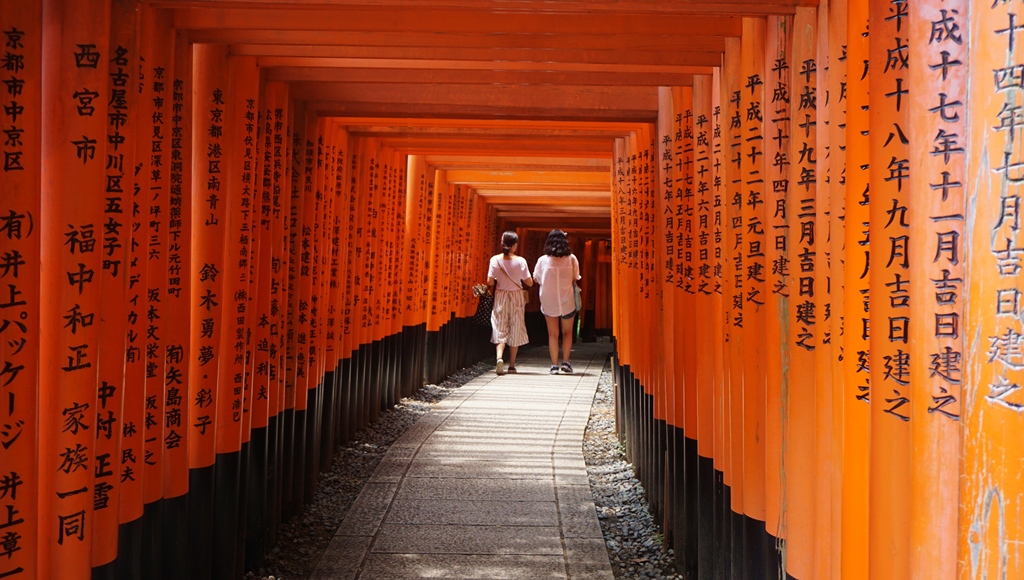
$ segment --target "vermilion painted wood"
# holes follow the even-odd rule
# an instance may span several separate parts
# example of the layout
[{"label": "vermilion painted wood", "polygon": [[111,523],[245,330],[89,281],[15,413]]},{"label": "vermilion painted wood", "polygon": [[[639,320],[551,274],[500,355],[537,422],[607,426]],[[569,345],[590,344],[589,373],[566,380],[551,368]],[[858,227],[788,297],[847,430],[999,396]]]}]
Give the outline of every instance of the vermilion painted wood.
[{"label": "vermilion painted wood", "polygon": [[[192,263],[193,199],[192,165],[193,149],[192,49],[178,32],[174,39],[173,73],[168,75],[169,99],[165,116],[167,136],[165,151],[165,170],[169,175],[168,198],[168,261],[167,265],[168,291],[166,308],[170,313],[187,311],[191,304]],[[182,384],[173,379],[168,380],[167,414],[172,415],[176,433],[182,436],[176,447],[165,446],[164,455],[167,476],[164,480],[163,497],[172,498],[181,497],[188,492],[189,449],[188,438],[191,433],[189,387],[190,368],[196,361],[191,358],[193,337],[190,318],[171,314],[166,322],[165,328],[168,344],[175,346],[174,350],[168,354],[165,378],[181,376]],[[170,392],[172,385],[178,392]]]},{"label": "vermilion painted wood", "polygon": [[969,49],[968,91],[963,111],[969,121],[965,182],[967,231],[965,277],[962,287],[969,349],[965,351],[963,406],[961,434],[960,493],[958,527],[957,578],[1010,577],[1024,575],[1024,563],[1016,556],[1022,536],[1021,499],[1022,493],[1020,433],[1022,422],[1020,393],[1011,386],[1021,384],[1021,354],[1006,347],[1019,341],[1021,323],[1017,298],[1021,289],[1019,211],[1019,129],[1013,129],[1005,115],[1008,103],[1019,102],[1020,88],[1004,76],[1020,66],[1019,36],[1010,44],[1014,5],[1003,3],[986,3],[981,6],[972,5],[962,30]]},{"label": "vermilion painted wood", "polygon": [[[120,478],[119,519],[121,524],[134,522],[143,516],[144,446],[146,362],[145,355],[146,322],[145,311],[148,274],[148,257],[150,237],[148,223],[150,200],[142,191],[142,187],[135,188],[132,178],[130,226],[130,239],[127,254],[127,268],[128,284],[126,298],[127,305],[124,380],[124,397],[121,430],[121,459],[117,466]],[[185,290],[191,296],[191,287]],[[137,99],[136,104],[141,107],[141,102]]]},{"label": "vermilion painted wood", "polygon": [[[548,34],[492,34],[468,33],[457,35],[447,35],[430,32],[395,33],[378,30],[361,32],[317,30],[246,29],[217,29],[197,30],[190,33],[190,41],[205,43],[221,42],[244,46],[243,50],[270,54],[287,45],[307,45],[312,47],[360,49],[366,51],[374,51],[375,57],[383,57],[389,50],[431,47],[438,49],[461,49],[462,53],[454,53],[456,59],[477,60],[488,58],[487,53],[496,50],[515,50],[519,57],[543,50],[569,54],[573,51],[587,50],[596,52],[625,51],[635,56],[665,50],[668,58],[679,58],[672,53],[689,51],[696,52],[714,52],[723,49],[724,35],[705,34],[697,28],[692,35],[667,35],[631,34],[599,35],[580,33],[568,33],[555,36]],[[669,60],[659,59],[659,64],[666,64]],[[423,59],[423,52],[414,57]]]},{"label": "vermilion painted wood", "polygon": [[[221,299],[221,315],[217,322],[221,327],[219,346],[217,425],[216,447],[218,454],[238,452],[242,441],[243,412],[245,393],[244,366],[247,303],[245,299],[245,291],[249,277],[248,260],[248,248],[251,237],[249,219],[251,215],[251,165],[247,173],[244,169],[246,160],[251,163],[256,149],[245,142],[249,136],[247,114],[255,114],[254,103],[251,110],[249,101],[257,97],[258,78],[255,63],[239,57],[229,57],[228,90],[225,94],[223,146],[225,175],[221,185],[219,204],[225,205],[223,258],[225,266]],[[255,122],[252,122],[251,138],[255,141]],[[243,179],[249,179],[250,183],[243,183]]]},{"label": "vermilion painted wood", "polygon": [[121,440],[124,409],[128,274],[128,249],[131,243],[132,215],[131,200],[137,124],[135,120],[138,104],[132,72],[138,70],[137,15],[135,2],[119,1],[111,3],[111,36],[109,49],[112,55],[106,88],[110,96],[108,120],[124,118],[124,123],[108,123],[106,154],[107,160],[102,233],[98,246],[102,246],[102,271],[98,272],[101,288],[99,327],[103,343],[99,356],[96,407],[96,455],[98,464],[93,485],[94,509],[92,567],[107,565],[117,557],[121,472]]},{"label": "vermilion painted wood", "polygon": [[848,298],[844,306],[843,367],[844,379],[843,414],[842,567],[842,577],[866,577],[868,573],[868,492],[870,436],[870,405],[871,385],[868,334],[869,253],[871,248],[869,234],[869,168],[870,164],[868,74],[865,64],[868,60],[868,15],[866,3],[848,3],[847,64],[847,186],[844,289]]},{"label": "vermilion painted wood", "polygon": [[763,141],[765,163],[765,239],[764,250],[766,258],[765,344],[779,346],[766,349],[765,380],[766,384],[765,483],[765,526],[767,532],[778,538],[786,538],[782,516],[785,505],[783,441],[785,437],[785,400],[783,394],[784,379],[788,379],[788,334],[783,329],[788,329],[789,302],[795,290],[789,277],[794,267],[789,241],[789,229],[794,222],[787,203],[794,191],[789,171],[792,161],[791,101],[793,94],[790,71],[793,65],[792,18],[772,17],[767,20],[765,57],[766,63],[764,116],[766,137]]},{"label": "vermilion painted wood", "polygon": [[[42,543],[50,534],[40,535],[39,519],[44,481],[52,479],[53,470],[41,470],[39,458],[42,427],[56,428],[55,417],[46,418],[37,395],[41,386],[40,352],[43,346],[41,328],[41,309],[50,307],[41,300],[40,286],[44,268],[41,261],[43,198],[41,186],[43,127],[43,2],[0,1],[0,19],[8,31],[18,30],[23,33],[7,51],[22,58],[24,69],[16,73],[7,70],[0,77],[5,81],[15,77],[25,81],[18,96],[8,89],[3,92],[5,100],[16,96],[23,108],[17,118],[17,126],[23,129],[18,139],[9,140],[2,148],[5,159],[12,158],[22,169],[0,171],[0,216],[4,216],[0,237],[0,330],[0,419],[0,425],[5,425],[0,438],[0,478],[11,478],[12,491],[0,497],[0,508],[17,511],[21,522],[8,530],[19,535],[19,549],[0,561],[0,575],[18,573],[27,578],[39,577],[38,557],[46,552]],[[48,317],[55,323],[67,323],[53,316],[62,314],[56,311]],[[2,117],[5,127],[13,121],[9,113]],[[49,563],[43,563],[42,572],[49,569]],[[10,41],[10,34],[4,34],[5,41]]]},{"label": "vermilion painted wood", "polygon": [[[683,279],[676,279],[674,300],[677,306],[677,321],[683,329],[692,329],[676,339],[676,360],[682,362],[682,368],[676,367],[676,384],[682,387],[676,400],[676,412],[687,438],[695,440],[697,436],[697,366],[696,335],[692,330],[696,325],[696,285],[693,279],[697,266],[697,253],[694,248],[696,240],[694,233],[696,217],[693,117],[694,96],[692,87],[682,87],[678,94],[679,98],[675,105],[675,114],[681,121],[676,129],[682,132],[683,139],[674,143],[677,158],[682,159],[682,170],[677,176],[683,180],[677,183],[676,213],[676,267],[683,266]],[[682,189],[682,199],[678,199],[678,189]]]},{"label": "vermilion painted wood", "polygon": [[818,112],[802,95],[813,92],[817,85],[816,72],[801,73],[809,68],[808,61],[817,61],[817,18],[815,9],[800,9],[794,17],[793,56],[789,74],[792,99],[791,150],[789,212],[790,285],[788,353],[789,377],[785,463],[786,507],[787,571],[797,578],[813,578],[816,573],[815,562],[819,541],[815,533],[817,499],[816,458],[816,401],[820,388],[816,383],[817,349],[822,348],[824,315],[816,310],[817,294],[824,291],[825,276],[818,274],[816,256],[822,239],[816,209],[820,197],[817,182],[807,174],[816,175],[822,155],[817,148],[816,120]]},{"label": "vermilion painted wood", "polygon": [[[833,178],[830,133],[833,106],[829,89],[832,62],[837,57],[830,52],[829,15],[831,0],[823,0],[816,12],[815,67],[814,108],[816,114],[814,159],[817,163],[816,174],[817,180],[815,210],[816,240],[814,262],[816,285],[814,300],[819,339],[819,343],[815,353],[815,448],[814,452],[815,508],[814,534],[816,541],[814,572],[815,577],[828,578],[832,570],[832,532],[836,529],[832,519],[833,427],[834,361],[832,347],[834,340],[832,326],[834,319],[831,308],[832,284],[830,268],[832,231],[831,227],[832,199],[830,184]],[[800,63],[796,70],[798,74],[812,64]],[[806,98],[801,90],[801,101]],[[811,105],[803,105],[805,111]]]},{"label": "vermilion painted wood", "polygon": [[217,369],[226,355],[221,350],[222,314],[225,309],[224,281],[230,271],[224,256],[227,232],[227,203],[222,196],[228,162],[224,148],[228,138],[224,135],[228,97],[228,65],[225,47],[196,45],[193,54],[193,112],[195,121],[193,137],[193,170],[192,257],[191,304],[192,347],[189,392],[190,410],[189,465],[192,469],[209,467],[214,464],[217,447],[218,406],[222,405]]},{"label": "vermilion painted wood", "polygon": [[435,82],[452,85],[545,83],[580,86],[596,85],[601,86],[655,86],[662,87],[691,85],[694,73],[673,71],[641,73],[627,70],[619,71],[562,71],[545,69],[543,65],[536,66],[536,70],[485,70],[481,67],[476,69],[398,68],[376,68],[371,60],[361,67],[362,62],[352,62],[332,68],[304,67],[275,68],[268,71],[268,79],[279,81],[307,81],[374,83],[416,83]]},{"label": "vermilion painted wood", "polygon": [[[299,162],[296,172],[297,187],[293,188],[292,208],[291,257],[294,262],[294,277],[289,279],[291,298],[289,346],[290,366],[288,371],[291,390],[289,396],[291,407],[298,411],[304,411],[307,406],[309,342],[308,344],[310,298],[312,290],[312,224],[314,213],[313,179],[316,162],[315,144],[317,136],[315,115],[304,110],[297,110],[296,125],[302,129],[295,149]],[[301,424],[296,429],[296,437],[300,436]],[[293,453],[299,453],[297,448]]]},{"label": "vermilion painted wood", "polygon": [[[278,95],[274,109],[275,139],[273,154],[274,164],[271,201],[274,221],[272,227],[272,272],[270,313],[271,333],[270,379],[271,391],[268,415],[281,417],[287,406],[286,386],[287,382],[287,351],[289,300],[288,277],[292,266],[289,243],[291,229],[290,216],[291,193],[296,178],[292,170],[293,160],[293,138],[295,127],[292,102],[287,95]],[[277,346],[275,358],[273,344]]]},{"label": "vermilion painted wood", "polygon": [[[434,191],[433,202],[430,210],[429,231],[429,262],[434,265],[439,264],[443,253],[441,239],[443,228],[441,220],[443,216],[442,208],[449,196],[449,188],[444,171],[436,171],[433,176],[427,176],[434,184]],[[426,282],[428,286],[427,317],[427,332],[437,332],[443,323],[441,316],[441,305],[437,303],[439,294],[439,274],[437,266],[428,269],[430,273]]]},{"label": "vermilion painted wood", "polygon": [[[763,339],[765,326],[765,301],[767,293],[764,247],[767,239],[764,229],[766,219],[764,178],[766,167],[763,154],[765,131],[763,117],[765,103],[763,82],[766,76],[764,48],[765,44],[765,22],[757,19],[744,19],[741,46],[740,79],[742,130],[740,188],[742,199],[743,242],[740,249],[743,257],[743,320],[739,335],[743,356],[743,468],[744,490],[743,514],[758,521],[765,520],[765,343]],[[756,76],[758,82],[750,82]]]},{"label": "vermilion painted wood", "polygon": [[[809,0],[784,0],[758,4],[745,0],[725,0],[717,2],[689,2],[682,4],[653,5],[640,1],[621,2],[617,1],[587,2],[569,1],[556,4],[561,12],[571,14],[582,12],[596,12],[600,13],[647,10],[657,14],[663,13],[690,14],[730,14],[734,13],[749,14],[761,14],[767,12],[792,12],[794,6],[813,5]],[[349,4],[367,6],[434,6],[428,0],[388,0],[378,3],[365,0],[359,0]],[[508,6],[501,2],[474,2],[467,0],[446,3],[451,7],[497,10],[504,10]],[[320,4],[317,0],[288,0],[281,2],[274,0],[250,0],[253,5],[276,3],[296,6]],[[546,10],[552,8],[553,4],[549,2],[532,2],[521,4],[535,10],[539,7]],[[170,3],[175,0],[163,0]]]},{"label": "vermilion painted wood", "polygon": [[170,114],[173,62],[173,35],[164,22],[168,15],[161,11],[147,10],[142,13],[140,61],[142,65],[141,91],[139,95],[140,129],[145,137],[137,141],[136,162],[140,170],[135,179],[149,202],[149,211],[143,222],[148,230],[149,243],[145,261],[147,269],[146,284],[140,297],[139,313],[144,319],[143,355],[145,368],[145,400],[144,423],[138,427],[144,432],[144,476],[143,487],[144,503],[150,504],[163,498],[163,478],[170,477],[163,460],[167,437],[175,439],[171,432],[182,429],[166,422],[168,356],[177,361],[176,350],[168,350],[169,344],[165,323],[173,316],[167,309],[169,236],[168,227],[170,211],[168,159],[164,152],[169,150],[170,131],[165,120]]},{"label": "vermilion painted wood", "polygon": [[[345,19],[330,18],[336,11],[323,5],[307,9],[286,11],[254,7],[184,7],[175,11],[175,27],[197,30],[239,29],[353,31],[389,30],[396,34],[404,32],[433,32],[441,30],[451,33],[480,34],[513,30],[522,33],[555,34],[566,33],[573,34],[583,30],[594,36],[625,34],[655,36],[676,34],[681,29],[701,30],[703,35],[726,36],[740,36],[740,18],[733,16],[706,16],[691,14],[659,14],[656,18],[644,13],[590,14],[572,20],[559,13],[537,13],[437,8],[428,11],[416,10],[396,12],[389,8],[374,7],[345,9]],[[381,27],[381,18],[386,15],[388,19],[386,28]]]},{"label": "vermilion painted wood", "polygon": [[[910,194],[913,211],[909,217],[911,231],[911,314],[915,323],[911,328],[911,372],[912,395],[911,472],[912,496],[921,500],[913,502],[910,513],[910,567],[912,576],[955,579],[960,467],[959,463],[963,374],[961,365],[950,365],[965,353],[964,315],[965,295],[952,300],[938,293],[934,280],[964,279],[966,231],[964,217],[967,188],[960,186],[943,191],[932,184],[966,182],[967,88],[967,65],[945,70],[926,67],[910,68],[911,110],[909,117],[910,161],[919,174],[911,177]],[[967,2],[949,2],[942,5],[919,5],[911,12],[908,44],[916,57],[930,63],[941,63],[944,57],[967,63],[969,30],[966,17],[970,10]],[[947,146],[942,135],[958,135]],[[939,22],[943,27],[934,33],[933,22]],[[935,107],[950,103],[947,109]]]},{"label": "vermilion painted wood", "polygon": [[659,321],[657,331],[658,341],[657,365],[663,372],[665,391],[663,399],[663,416],[668,425],[679,428],[683,418],[677,414],[677,400],[681,395],[681,387],[676,370],[683,363],[676,360],[676,343],[684,330],[677,325],[675,300],[676,262],[676,199],[677,179],[680,174],[675,165],[676,112],[675,101],[672,89],[666,87],[659,90],[659,116],[656,131],[658,147],[659,175],[654,194],[655,210],[654,234],[656,263],[654,274],[661,289],[660,314],[654,319]]},{"label": "vermilion painted wood", "polygon": [[[332,145],[327,119],[319,118],[315,120],[317,137],[314,144],[316,161],[313,177],[313,192],[311,250],[311,268],[309,317],[307,390],[317,389],[315,404],[319,407],[320,385],[322,377],[324,358],[324,315],[327,305],[324,299],[325,283],[324,257],[325,251],[324,239],[326,222],[330,219],[332,208],[329,202],[328,185],[333,179],[332,169],[333,163],[331,152]],[[314,415],[318,417],[319,409],[310,409]],[[308,442],[309,446],[316,442]]]},{"label": "vermilion painted wood", "polygon": [[611,249],[612,307],[612,323],[616,329],[617,337],[621,337],[622,347],[617,349],[617,364],[630,365],[630,347],[628,339],[628,326],[624,324],[624,319],[628,315],[626,309],[627,298],[624,294],[627,282],[632,282],[626,276],[624,249],[621,245],[626,239],[628,210],[625,197],[626,193],[623,186],[627,169],[624,160],[627,153],[625,139],[615,139],[613,147],[614,170],[612,191],[613,213],[616,217],[611,224],[613,233],[620,241],[620,245]]},{"label": "vermilion painted wood", "polygon": [[[40,263],[47,266],[40,271],[39,295],[38,469],[42,476],[39,481],[37,571],[38,577],[90,578],[92,545],[91,529],[94,505],[92,489],[97,465],[95,442],[98,367],[102,343],[96,318],[100,313],[102,258],[101,242],[105,178],[103,140],[106,135],[107,87],[106,48],[110,38],[110,2],[95,0],[77,3],[43,2],[42,43],[42,96],[41,167],[42,204],[38,214],[22,221],[25,235],[37,230],[40,242]],[[7,281],[5,303],[13,303],[11,312],[19,312],[19,303],[34,299]],[[25,426],[16,424],[4,429],[8,441]],[[26,30],[41,31],[23,14]],[[14,518],[14,506],[8,503],[7,514]]]},{"label": "vermilion painted wood", "polygon": [[[259,151],[260,164],[258,174],[254,180],[255,196],[252,210],[257,217],[254,232],[256,274],[254,282],[252,368],[252,382],[251,429],[266,428],[270,417],[276,416],[277,393],[275,388],[276,370],[271,370],[278,349],[273,348],[275,356],[271,356],[271,342],[280,331],[280,327],[274,322],[271,307],[275,276],[275,260],[280,258],[275,252],[274,228],[280,218],[279,212],[274,211],[274,197],[281,195],[274,187],[280,187],[280,181],[275,179],[275,163],[282,161],[284,137],[284,124],[275,130],[275,112],[287,104],[287,86],[280,83],[265,83],[259,115],[260,126]],[[275,146],[279,153],[275,160]]]},{"label": "vermilion painted wood", "polygon": [[706,338],[713,336],[715,319],[713,308],[716,284],[714,267],[714,209],[711,145],[714,107],[711,75],[702,75],[695,80],[693,92],[694,177],[693,184],[695,206],[694,211],[693,246],[695,265],[692,282],[696,296],[694,336],[696,395],[694,402],[696,409],[696,427],[692,435],[696,440],[696,449],[691,445],[691,476],[687,480],[692,484],[696,483],[691,503],[696,509],[691,521],[695,520],[696,540],[690,544],[697,547],[697,568],[710,566],[713,560],[714,490],[713,458],[714,450],[714,374],[720,370],[715,369],[714,342]]},{"label": "vermilion painted wood", "polygon": [[738,38],[727,42],[722,78],[723,144],[725,197],[726,210],[724,215],[727,225],[724,244],[725,264],[724,304],[726,309],[724,322],[725,360],[727,371],[725,390],[727,454],[724,484],[730,488],[730,507],[734,513],[743,513],[743,467],[744,441],[742,437],[742,353],[740,349],[739,330],[735,325],[736,317],[741,315],[737,308],[743,302],[742,281],[742,255],[738,264],[735,256],[738,248],[742,245],[742,212],[734,203],[738,195],[742,202],[740,164],[736,161],[742,149],[742,116],[738,125],[733,121],[741,112],[734,100],[740,88],[740,44]]},{"label": "vermilion painted wood", "polygon": [[911,354],[909,330],[914,324],[908,303],[910,287],[909,218],[918,208],[909,206],[910,183],[905,176],[913,176],[918,171],[909,166],[908,127],[910,103],[900,89],[910,89],[907,65],[902,52],[892,52],[898,40],[910,34],[910,21],[904,16],[893,16],[891,2],[874,0],[868,2],[871,36],[869,41],[870,77],[869,81],[870,157],[870,234],[873,246],[870,282],[870,368],[872,388],[869,493],[869,575],[880,578],[903,578],[909,576],[910,472],[910,418],[913,404],[911,366],[921,361],[906,361]]},{"label": "vermilion painted wood", "polygon": [[828,35],[819,34],[819,44],[822,36],[827,36],[829,57],[827,88],[820,81],[817,93],[821,95],[827,89],[829,123],[828,128],[828,161],[830,201],[828,263],[830,296],[831,374],[831,463],[830,468],[831,494],[831,565],[829,574],[832,579],[842,578],[842,496],[844,487],[843,448],[846,399],[843,343],[847,329],[845,315],[845,267],[846,235],[847,180],[846,149],[847,110],[849,99],[847,72],[849,59],[844,56],[847,52],[847,2],[833,1],[828,4]]},{"label": "vermilion painted wood", "polygon": [[286,349],[287,323],[287,278],[289,266],[288,240],[289,220],[289,200],[293,176],[290,170],[292,155],[292,139],[291,104],[288,98],[287,87],[268,82],[268,104],[272,104],[273,123],[274,131],[272,149],[271,191],[270,198],[272,223],[271,228],[271,271],[269,316],[270,336],[268,368],[269,384],[268,417],[278,417],[285,408],[284,388],[286,375],[284,362]]},{"label": "vermilion painted wood", "polygon": [[722,123],[726,118],[723,97],[721,69],[717,69],[712,79],[712,100],[714,108],[712,115],[712,156],[713,196],[714,252],[713,269],[715,276],[716,291],[712,298],[712,334],[714,365],[714,394],[712,419],[714,427],[714,466],[717,472],[724,472],[728,463],[727,451],[728,447],[725,425],[727,413],[726,404],[726,390],[728,371],[726,364],[726,347],[724,340],[726,319],[728,308],[728,280],[725,274],[727,270],[726,245],[727,220],[725,210],[727,199],[723,130]]},{"label": "vermilion painted wood", "polygon": [[[428,183],[425,159],[421,156],[410,155],[407,162],[406,185],[405,234],[403,240],[403,255],[407,260],[404,265],[403,322],[405,327],[410,328],[425,322],[426,303],[423,283],[425,250],[422,245],[426,238],[426,215],[428,207]],[[482,279],[478,275],[476,280]]]}]

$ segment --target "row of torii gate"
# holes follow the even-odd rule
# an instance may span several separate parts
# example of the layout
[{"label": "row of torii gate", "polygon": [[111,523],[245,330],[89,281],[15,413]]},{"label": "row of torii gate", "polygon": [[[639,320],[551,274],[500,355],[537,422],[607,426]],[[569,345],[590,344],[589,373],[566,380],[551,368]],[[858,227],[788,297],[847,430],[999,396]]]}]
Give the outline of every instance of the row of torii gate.
[{"label": "row of torii gate", "polygon": [[[652,89],[652,112],[598,125],[607,147],[593,151],[607,230],[575,238],[588,288],[584,319],[614,333],[621,433],[683,572],[699,578],[1020,578],[1024,476],[1020,205],[1024,80],[1016,5],[1003,0],[824,0],[696,8],[725,11],[719,65],[695,70],[686,84]],[[485,337],[467,323],[475,307],[469,286],[480,280],[501,229],[518,228],[536,256],[547,222],[514,219],[414,150],[362,133],[379,121],[325,114],[283,80],[269,80],[257,57],[235,55],[226,43],[189,41],[179,1],[0,1],[3,169],[0,181],[0,578],[237,578],[270,546],[281,520],[300,512],[333,449],[402,396],[489,353]],[[581,195],[574,209],[592,223],[596,205]],[[568,123],[530,124],[531,130],[569,131]]]}]

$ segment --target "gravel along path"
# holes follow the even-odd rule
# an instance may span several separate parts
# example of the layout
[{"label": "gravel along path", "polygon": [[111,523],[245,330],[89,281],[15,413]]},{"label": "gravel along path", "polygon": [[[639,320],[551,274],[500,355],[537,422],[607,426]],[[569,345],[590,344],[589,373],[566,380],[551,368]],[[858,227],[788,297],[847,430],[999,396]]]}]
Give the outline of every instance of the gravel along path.
[{"label": "gravel along path", "polygon": [[[454,390],[481,374],[493,371],[493,361],[485,360],[461,370],[438,385],[425,385],[414,397],[402,399],[397,406],[381,414],[377,422],[357,434],[355,439],[339,449],[329,472],[321,474],[312,505],[302,514],[282,525],[276,544],[257,569],[246,574],[246,580],[288,580],[308,578],[354,500],[392,443],[433,406]],[[660,532],[648,510],[643,489],[626,460],[615,434],[613,389],[610,365],[606,363],[600,379],[584,440],[584,451],[591,487],[615,578],[620,579],[662,578],[679,579],[673,567],[671,550],[663,551]]]},{"label": "gravel along path", "polygon": [[584,454],[594,501],[614,574],[616,579],[683,579],[675,570],[671,548],[663,549],[661,532],[649,510],[643,486],[636,478],[631,465],[626,460],[623,448],[615,433],[614,390],[610,363],[606,363],[599,381],[584,439]]}]

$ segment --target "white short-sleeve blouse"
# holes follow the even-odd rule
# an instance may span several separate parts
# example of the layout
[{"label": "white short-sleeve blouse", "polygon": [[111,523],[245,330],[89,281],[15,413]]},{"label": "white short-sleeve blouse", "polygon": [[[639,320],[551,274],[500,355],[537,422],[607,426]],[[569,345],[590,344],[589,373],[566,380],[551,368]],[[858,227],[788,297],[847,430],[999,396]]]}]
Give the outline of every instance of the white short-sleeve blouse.
[{"label": "white short-sleeve blouse", "polygon": [[568,315],[575,311],[575,301],[573,287],[574,281],[581,279],[578,261],[574,254],[561,257],[544,255],[539,258],[534,269],[533,276],[535,283],[540,285],[539,295],[541,312],[546,316],[557,317]]}]

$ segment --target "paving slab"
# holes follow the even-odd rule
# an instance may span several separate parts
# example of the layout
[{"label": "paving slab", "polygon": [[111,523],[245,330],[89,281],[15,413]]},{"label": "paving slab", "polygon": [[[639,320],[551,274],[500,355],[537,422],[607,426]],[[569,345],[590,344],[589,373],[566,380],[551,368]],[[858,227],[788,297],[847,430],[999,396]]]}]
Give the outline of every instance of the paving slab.
[{"label": "paving slab", "polygon": [[554,454],[552,447],[545,451],[534,451],[518,450],[513,454],[499,455],[489,450],[480,450],[472,451],[460,448],[455,448],[443,446],[425,446],[420,448],[416,455],[416,460],[431,460],[444,461],[461,460],[484,461],[507,460],[513,457],[518,461],[529,462],[549,462],[560,457]]},{"label": "paving slab", "polygon": [[550,479],[554,469],[551,459],[537,462],[513,459],[506,461],[476,460],[459,458],[446,461],[419,459],[408,465],[407,477],[423,478],[427,477],[459,479],[476,478],[517,479]]},{"label": "paving slab", "polygon": [[542,556],[458,555],[408,554],[370,554],[363,568],[363,577],[381,580],[400,580],[413,578],[467,579],[522,580],[526,579],[549,580],[566,579],[564,558],[560,555]]},{"label": "paving slab", "polygon": [[613,579],[590,489],[581,446],[600,371],[610,351],[607,343],[574,346],[575,375],[548,375],[546,349],[523,349],[516,375],[482,375],[456,390],[424,416],[391,447],[350,510],[311,578],[322,579],[452,578]]},{"label": "paving slab", "polygon": [[479,526],[559,526],[558,507],[555,502],[510,501],[473,501],[396,499],[387,515],[386,524],[399,524],[422,525],[429,524]]},{"label": "paving slab", "polygon": [[593,539],[567,538],[564,543],[565,551],[566,569],[569,577],[590,580],[610,580],[614,579],[604,539]]},{"label": "paving slab", "polygon": [[392,502],[397,486],[393,483],[367,483],[349,510],[340,527],[338,533],[353,536],[371,536],[376,532]]},{"label": "paving slab", "polygon": [[552,479],[505,479],[483,478],[460,479],[420,478],[405,478],[397,497],[403,499],[451,499],[501,501],[555,501],[554,485]]},{"label": "paving slab", "polygon": [[535,442],[520,442],[512,441],[501,443],[476,443],[463,441],[459,442],[450,441],[446,442],[440,441],[435,443],[432,440],[420,447],[421,453],[447,453],[451,455],[464,455],[468,456],[490,454],[497,457],[520,453],[536,455],[551,454],[555,449],[553,440],[547,443]]},{"label": "paving slab", "polygon": [[410,467],[410,462],[415,453],[415,448],[397,447],[391,447],[379,464],[372,475],[369,481],[376,483],[391,482],[398,483]]},{"label": "paving slab", "polygon": [[377,553],[473,554],[530,555],[563,555],[563,550],[558,526],[473,526],[451,525],[397,525],[383,524],[370,551]]},{"label": "paving slab", "polygon": [[603,534],[599,524],[591,491],[589,485],[558,485],[557,490],[557,500],[561,521],[562,534],[566,538],[578,538],[603,539]]},{"label": "paving slab", "polygon": [[321,558],[316,568],[310,576],[310,580],[343,580],[356,578],[361,564],[367,553],[373,540],[372,536],[362,536],[336,535]]}]

